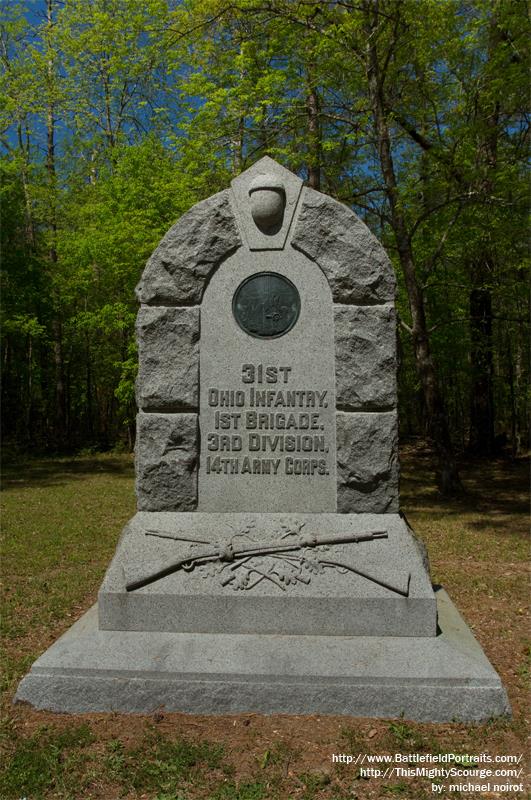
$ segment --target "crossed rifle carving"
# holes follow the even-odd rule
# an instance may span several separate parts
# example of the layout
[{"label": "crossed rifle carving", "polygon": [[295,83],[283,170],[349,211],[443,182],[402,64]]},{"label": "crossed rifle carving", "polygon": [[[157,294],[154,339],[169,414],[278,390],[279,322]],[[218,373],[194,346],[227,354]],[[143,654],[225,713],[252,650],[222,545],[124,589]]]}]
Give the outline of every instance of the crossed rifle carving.
[{"label": "crossed rifle carving", "polygon": [[[206,547],[192,551],[158,570],[126,583],[126,590],[130,592],[140,589],[181,570],[189,571],[201,566],[216,563],[228,567],[227,573],[222,580],[222,585],[227,585],[236,580],[238,568],[243,567],[250,573],[256,573],[257,577],[252,585],[241,585],[237,588],[251,589],[264,579],[270,580],[284,590],[285,586],[274,578],[270,572],[264,572],[252,563],[252,558],[269,556],[293,563],[293,561],[304,562],[304,554],[307,550],[324,546],[328,549],[330,546],[379,540],[389,538],[386,530],[377,530],[358,534],[348,533],[335,536],[300,533],[304,523],[299,528],[299,535],[293,537],[293,531],[289,530],[283,537],[262,544],[257,542],[239,543],[235,542],[236,536],[229,542],[218,542],[155,530],[146,530],[146,535],[188,542],[194,545],[206,545]],[[329,567],[356,574],[374,583],[405,597],[409,596],[409,572],[400,585],[369,573],[353,565],[334,560],[332,556],[320,554],[314,563],[322,568]]]}]

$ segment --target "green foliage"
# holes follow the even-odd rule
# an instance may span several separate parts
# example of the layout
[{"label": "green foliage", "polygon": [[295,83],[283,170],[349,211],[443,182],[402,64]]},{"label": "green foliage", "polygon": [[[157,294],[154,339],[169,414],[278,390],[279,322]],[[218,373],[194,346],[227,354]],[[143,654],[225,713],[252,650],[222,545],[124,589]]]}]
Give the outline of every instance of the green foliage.
[{"label": "green foliage", "polygon": [[[397,270],[401,341],[399,394],[402,434],[422,434],[428,421],[415,348],[412,343],[413,299],[397,250],[396,210],[403,220],[426,318],[426,328],[455,446],[464,448],[484,424],[517,454],[527,446],[526,417],[529,355],[526,220],[527,208],[526,157],[529,24],[523,3],[449,0],[388,0],[347,8],[339,3],[271,1],[266,8],[255,0],[227,4],[217,0],[72,0],[50,3],[51,13],[31,16],[23,4],[7,3],[1,25],[4,70],[0,107],[4,155],[0,161],[2,217],[2,342],[4,425],[5,438],[23,446],[55,448],[111,447],[118,441],[133,441],[135,408],[134,290],[147,258],[170,225],[195,202],[225,187],[233,176],[267,153],[353,208],[386,244]],[[374,54],[381,69],[379,89],[397,184],[393,209],[382,166],[382,137],[370,90],[367,40],[373,23]]]}]

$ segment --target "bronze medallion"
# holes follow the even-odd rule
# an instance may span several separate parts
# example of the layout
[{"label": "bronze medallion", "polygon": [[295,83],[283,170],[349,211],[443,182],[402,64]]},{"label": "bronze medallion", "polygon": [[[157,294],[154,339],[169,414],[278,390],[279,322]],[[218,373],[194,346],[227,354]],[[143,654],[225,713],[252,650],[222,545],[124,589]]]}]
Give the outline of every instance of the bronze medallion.
[{"label": "bronze medallion", "polygon": [[275,338],[283,335],[293,328],[299,316],[300,310],[300,297],[297,289],[291,281],[279,274],[271,272],[262,272],[251,276],[242,282],[236,291],[233,298],[233,314],[239,326],[249,335],[259,338]]}]

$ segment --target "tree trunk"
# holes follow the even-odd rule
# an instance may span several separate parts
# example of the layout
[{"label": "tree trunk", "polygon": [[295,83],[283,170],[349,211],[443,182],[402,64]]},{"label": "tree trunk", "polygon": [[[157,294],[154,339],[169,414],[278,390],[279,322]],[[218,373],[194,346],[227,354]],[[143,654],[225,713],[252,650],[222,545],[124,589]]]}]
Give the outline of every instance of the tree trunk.
[{"label": "tree trunk", "polygon": [[[50,211],[49,224],[50,236],[49,259],[53,282],[58,262],[57,245],[56,173],[55,158],[55,111],[53,91],[54,81],[54,70],[53,59],[51,55],[51,44],[48,40],[49,49],[47,66],[48,72],[48,103],[46,119],[47,146],[46,157],[46,165],[50,194]],[[55,375],[55,413],[54,438],[56,446],[63,447],[66,441],[66,405],[61,315],[60,310],[60,298],[54,289],[54,315],[52,321],[52,336],[53,356]],[[48,34],[50,37],[53,24],[53,0],[47,0],[47,22]]]},{"label": "tree trunk", "polygon": [[28,374],[27,387],[28,395],[26,405],[26,435],[30,443],[32,439],[33,423],[33,341],[30,333],[28,336],[28,345],[27,364]]},{"label": "tree trunk", "polygon": [[86,368],[86,374],[87,416],[87,426],[90,443],[93,444],[94,440],[93,406],[92,403],[92,380],[91,359],[90,344],[88,334],[86,334],[86,346],[85,350]]},{"label": "tree trunk", "polygon": [[428,418],[428,433],[433,442],[438,459],[438,485],[442,494],[448,496],[463,492],[453,453],[444,403],[438,386],[435,367],[431,353],[426,321],[424,299],[416,274],[414,258],[405,218],[400,207],[397,182],[391,148],[391,139],[386,114],[377,48],[378,0],[372,0],[364,5],[367,27],[366,68],[378,153],[391,213],[391,221],[407,289],[412,322],[412,333],[413,347]]},{"label": "tree trunk", "polygon": [[[523,354],[522,339],[517,335],[514,340],[515,350],[511,364],[512,380],[513,409],[512,440],[512,452],[513,458],[521,456],[523,448],[523,439],[522,432],[526,427],[527,418],[526,414],[528,409],[524,399],[524,404],[523,425],[520,416],[520,408],[522,404],[522,384],[524,383],[523,374],[523,362],[524,358]],[[509,339],[509,345],[510,351],[512,350],[511,339]],[[514,373],[512,368],[514,362]],[[529,446],[529,439],[527,443]]]},{"label": "tree trunk", "polygon": [[62,337],[62,325],[58,316],[52,320],[52,336],[53,352],[54,374],[55,398],[55,410],[54,437],[56,446],[63,447],[66,443],[67,434],[66,417],[66,397],[64,371],[63,344]]},{"label": "tree trunk", "polygon": [[320,121],[319,117],[320,113],[320,104],[317,92],[310,79],[307,100],[308,127],[309,137],[308,178],[308,185],[315,190],[320,191],[321,183],[321,142]]},{"label": "tree trunk", "polygon": [[21,155],[21,176],[24,199],[25,217],[25,231],[26,241],[29,246],[35,247],[35,231],[28,183],[29,161],[29,147],[28,140],[29,138],[26,132],[26,145],[24,142],[22,131],[22,124],[19,122],[17,129],[19,148]]},{"label": "tree trunk", "polygon": [[[469,299],[471,349],[470,353],[472,380],[470,398],[470,421],[469,448],[472,452],[482,455],[490,455],[494,449],[494,422],[493,367],[493,303],[491,290],[493,267],[492,253],[486,252],[473,263],[471,273],[471,287]],[[497,165],[500,109],[500,102],[491,100],[488,96],[477,98],[477,120],[483,133],[476,151],[478,176],[477,190],[483,196],[488,207],[494,192],[494,175]],[[492,60],[501,41],[495,7],[494,6],[489,27],[488,60]]]},{"label": "tree trunk", "polygon": [[109,147],[112,151],[115,145],[115,137],[112,122],[111,98],[108,73],[106,64],[107,60],[107,56],[105,54],[102,65],[103,83],[105,103],[105,133]]},{"label": "tree trunk", "polygon": [[471,366],[470,414],[469,448],[471,452],[481,455],[492,455],[494,448],[494,421],[493,376],[492,319],[492,298],[490,290],[482,288],[471,288],[469,299],[470,308]]},{"label": "tree trunk", "polygon": [[237,130],[232,140],[233,162],[233,168],[232,172],[234,176],[238,176],[241,172],[243,168],[243,157],[244,139],[245,129],[243,116],[239,118]]}]

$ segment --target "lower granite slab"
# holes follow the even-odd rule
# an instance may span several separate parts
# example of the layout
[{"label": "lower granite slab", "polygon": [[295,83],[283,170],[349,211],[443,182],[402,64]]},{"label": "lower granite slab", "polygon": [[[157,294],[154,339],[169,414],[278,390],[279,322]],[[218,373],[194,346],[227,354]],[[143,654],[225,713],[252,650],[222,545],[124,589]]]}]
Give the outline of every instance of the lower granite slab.
[{"label": "lower granite slab", "polygon": [[110,711],[147,713],[160,709],[198,714],[225,714],[245,712],[299,714],[326,714],[407,719],[421,721],[479,721],[492,717],[511,714],[507,696],[500,679],[445,591],[436,591],[440,630],[436,637],[388,637],[231,634],[153,632],[99,630],[96,605],[39,658],[19,686],[14,702],[27,702],[39,709],[71,713]]},{"label": "lower granite slab", "polygon": [[[435,636],[437,628],[436,602],[422,545],[399,514],[267,513],[138,512],[126,525],[98,595],[99,627],[104,630],[185,633],[341,636]],[[300,549],[293,553],[246,559],[213,563],[180,570],[130,592],[127,585],[201,549],[267,545],[278,540],[286,544],[297,543],[301,534],[312,537],[358,536],[372,532],[383,532],[385,538]]]}]

